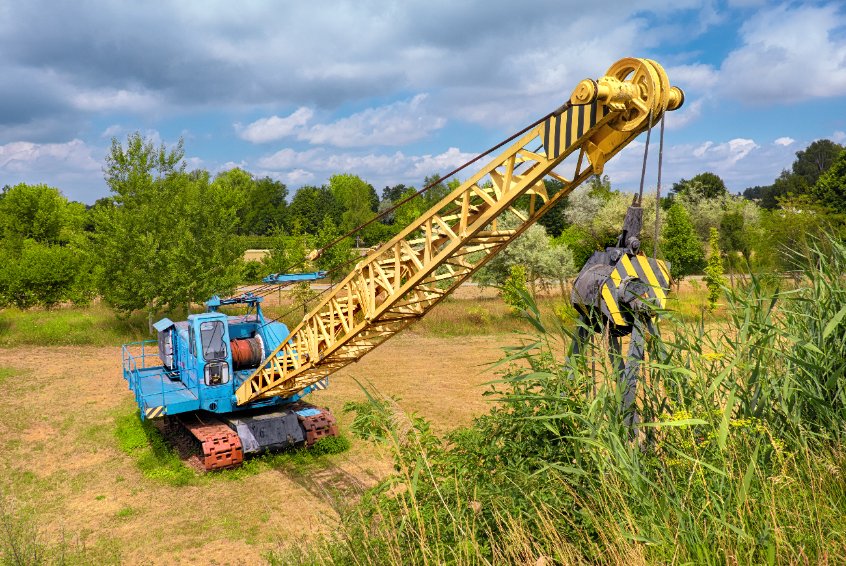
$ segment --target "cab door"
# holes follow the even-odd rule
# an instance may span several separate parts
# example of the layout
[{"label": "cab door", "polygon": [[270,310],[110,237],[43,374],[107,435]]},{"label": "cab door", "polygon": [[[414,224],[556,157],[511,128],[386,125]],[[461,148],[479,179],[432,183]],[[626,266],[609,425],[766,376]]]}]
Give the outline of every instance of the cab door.
[{"label": "cab door", "polygon": [[231,354],[229,347],[228,325],[224,319],[218,318],[196,320],[197,359],[200,372],[197,377],[201,380],[201,407],[212,412],[231,412],[232,377],[231,364]]}]

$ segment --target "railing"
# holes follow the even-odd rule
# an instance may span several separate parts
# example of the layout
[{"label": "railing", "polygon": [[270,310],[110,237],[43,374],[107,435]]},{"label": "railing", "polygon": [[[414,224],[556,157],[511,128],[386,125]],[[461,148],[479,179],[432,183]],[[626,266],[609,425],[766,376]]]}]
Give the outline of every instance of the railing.
[{"label": "railing", "polygon": [[[140,383],[140,370],[161,366],[161,361],[158,356],[158,342],[154,340],[146,340],[122,345],[122,359],[123,375],[134,394],[139,408],[144,416],[145,403],[150,397],[161,398],[160,406],[165,406],[164,380],[161,381],[161,391],[157,393],[142,395]],[[166,371],[162,365],[162,374]],[[155,404],[147,403],[149,407]]]}]

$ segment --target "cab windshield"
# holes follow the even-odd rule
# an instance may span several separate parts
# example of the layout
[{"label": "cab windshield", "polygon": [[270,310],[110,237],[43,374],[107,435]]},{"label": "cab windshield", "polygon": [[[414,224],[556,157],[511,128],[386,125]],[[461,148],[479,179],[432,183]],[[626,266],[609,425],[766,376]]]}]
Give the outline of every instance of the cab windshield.
[{"label": "cab windshield", "polygon": [[224,341],[224,326],[222,321],[209,321],[200,323],[200,330],[203,356],[206,361],[226,359],[226,349]]}]

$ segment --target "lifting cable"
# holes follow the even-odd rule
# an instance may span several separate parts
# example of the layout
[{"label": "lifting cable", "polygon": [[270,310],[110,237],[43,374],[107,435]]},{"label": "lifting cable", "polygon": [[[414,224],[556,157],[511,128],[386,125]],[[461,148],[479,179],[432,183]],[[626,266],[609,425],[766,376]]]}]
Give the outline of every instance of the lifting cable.
[{"label": "lifting cable", "polygon": [[491,147],[485,151],[446,174],[438,177],[428,185],[415,193],[398,202],[359,226],[336,238],[312,254],[314,258],[319,257],[323,253],[341,241],[351,237],[372,223],[393,212],[401,206],[425,193],[445,180],[450,178],[462,170],[522,135],[554,115],[558,115],[566,111],[573,105],[568,101],[555,110],[545,115],[508,138]]},{"label": "lifting cable", "polygon": [[641,206],[643,194],[648,155],[651,133],[653,125],[652,121],[653,115],[651,108],[648,117],[648,122],[647,137],[644,151],[643,160],[638,199],[638,206]]},{"label": "lifting cable", "polygon": [[[653,246],[653,257],[658,259],[658,243],[660,236],[660,206],[662,175],[665,122],[666,113],[662,113],[660,124],[659,147],[657,175],[655,219],[655,232]],[[650,111],[649,118],[649,126],[644,151],[638,198],[638,206],[642,205],[644,186],[652,126],[652,111]]]},{"label": "lifting cable", "polygon": [[666,113],[663,113],[661,119],[659,141],[659,155],[658,162],[657,185],[656,190],[655,231],[653,257],[658,260],[658,245],[660,234],[659,222],[660,220],[660,203],[661,195],[662,173],[662,167],[664,143],[664,135],[665,119]]},{"label": "lifting cable", "polygon": [[[561,114],[572,107],[572,103],[568,101],[558,108],[540,118],[517,132],[446,174],[438,177],[428,185],[398,202],[357,227],[334,239],[298,262],[285,267],[281,272],[290,272],[293,268],[305,266],[306,261],[315,259],[342,241],[353,236],[372,223],[385,217],[413,199],[417,198],[464,169],[508,143],[516,139],[552,116]],[[336,286],[332,283],[315,297],[306,300],[265,323],[266,324],[277,321],[287,315],[315,300]],[[360,257],[353,257],[331,267],[327,272],[327,277],[355,261],[360,260]],[[277,291],[277,286],[272,284],[260,286],[254,293],[258,296],[265,296]]]}]

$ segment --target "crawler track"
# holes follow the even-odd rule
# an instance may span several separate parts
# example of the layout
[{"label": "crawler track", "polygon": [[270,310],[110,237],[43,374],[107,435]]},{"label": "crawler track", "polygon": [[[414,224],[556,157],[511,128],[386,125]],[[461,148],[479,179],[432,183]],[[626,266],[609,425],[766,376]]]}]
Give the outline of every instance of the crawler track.
[{"label": "crawler track", "polygon": [[189,432],[198,444],[200,461],[206,471],[238,467],[243,461],[243,454],[241,442],[236,432],[227,425],[214,417],[194,414],[179,415],[177,419],[184,429]]}]

